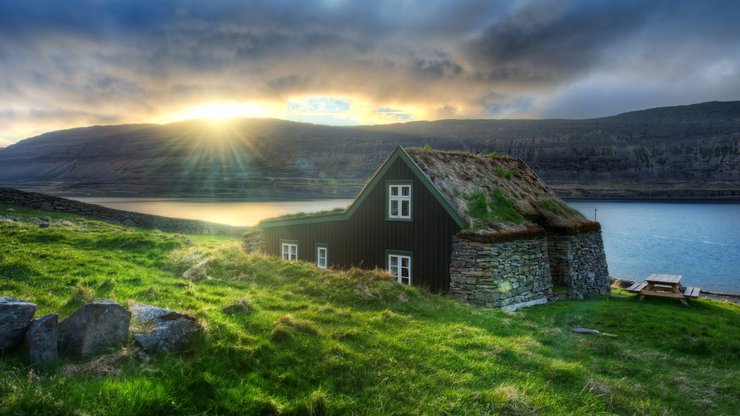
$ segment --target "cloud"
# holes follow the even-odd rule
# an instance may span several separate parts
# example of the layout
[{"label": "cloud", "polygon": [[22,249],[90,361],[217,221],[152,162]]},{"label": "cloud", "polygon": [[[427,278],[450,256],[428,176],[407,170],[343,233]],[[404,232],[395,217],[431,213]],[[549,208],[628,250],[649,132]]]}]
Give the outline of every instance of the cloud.
[{"label": "cloud", "polygon": [[133,2],[121,0],[21,1],[0,1],[0,118],[4,130],[1,137],[19,139],[36,132],[81,124],[162,121],[169,115],[209,103],[227,102],[262,103],[278,115],[298,120],[341,124],[456,117],[589,117],[661,105],[683,104],[714,99],[736,99],[740,81],[740,24],[740,3],[733,1],[573,1],[527,0],[506,2],[441,0],[436,2],[398,1],[359,2],[336,0],[313,1],[181,1]]},{"label": "cloud", "polygon": [[607,3],[597,2],[573,3],[546,1],[532,3],[495,23],[468,45],[471,55],[480,66],[479,75],[496,82],[510,80],[526,83],[556,83],[562,80],[577,77],[600,63],[604,51],[639,28],[647,18],[642,4],[629,1]]}]

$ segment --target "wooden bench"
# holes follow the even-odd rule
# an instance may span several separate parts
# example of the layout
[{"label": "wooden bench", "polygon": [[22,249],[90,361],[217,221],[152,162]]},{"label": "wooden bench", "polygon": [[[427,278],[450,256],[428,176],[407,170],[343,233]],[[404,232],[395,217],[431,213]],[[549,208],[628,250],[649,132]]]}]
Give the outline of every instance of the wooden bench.
[{"label": "wooden bench", "polygon": [[700,288],[696,287],[686,287],[684,291],[683,295],[688,298],[696,298],[699,296],[700,292]]},{"label": "wooden bench", "polygon": [[639,292],[648,284],[645,282],[635,282],[635,283],[630,286],[631,287],[626,288],[627,291],[632,292]]}]

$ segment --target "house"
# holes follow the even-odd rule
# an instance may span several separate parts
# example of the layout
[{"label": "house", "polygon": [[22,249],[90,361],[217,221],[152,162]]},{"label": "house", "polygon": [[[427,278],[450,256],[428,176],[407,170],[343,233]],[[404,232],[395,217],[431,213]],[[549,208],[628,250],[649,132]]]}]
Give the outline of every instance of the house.
[{"label": "house", "polygon": [[518,158],[502,155],[398,147],[374,174],[348,208],[339,212],[268,219],[260,223],[265,252],[288,260],[302,260],[315,263],[319,267],[347,268],[352,266],[387,269],[401,283],[422,286],[433,292],[443,292],[474,304],[494,307],[539,302],[551,295],[554,281],[564,284],[572,296],[609,292],[609,280],[599,223],[588,220],[563,202]]}]

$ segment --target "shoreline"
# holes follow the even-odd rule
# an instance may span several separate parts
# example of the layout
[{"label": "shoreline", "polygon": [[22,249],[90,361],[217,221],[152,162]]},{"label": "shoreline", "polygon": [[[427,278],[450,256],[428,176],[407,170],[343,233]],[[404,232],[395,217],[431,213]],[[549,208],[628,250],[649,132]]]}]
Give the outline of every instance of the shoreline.
[{"label": "shoreline", "polygon": [[[281,191],[277,189],[252,189],[252,195],[243,195],[235,190],[223,189],[221,194],[214,192],[201,193],[197,191],[188,192],[162,193],[152,192],[152,190],[132,189],[118,187],[113,190],[108,186],[102,186],[98,188],[84,188],[78,189],[60,184],[38,183],[0,183],[2,187],[72,199],[79,198],[125,198],[171,200],[193,200],[235,202],[271,202],[304,201],[326,199],[354,199],[361,188],[346,187],[341,191],[334,193]],[[619,196],[607,194],[574,195],[556,187],[550,187],[560,198],[567,201],[595,201],[638,202],[642,201],[657,202],[699,203],[703,202],[722,203],[740,203],[740,190],[734,190],[730,189],[721,191],[688,192],[684,190],[676,190],[672,192],[659,192],[654,196],[650,196],[637,192],[626,192],[631,195]],[[354,193],[349,191],[355,189]]]}]

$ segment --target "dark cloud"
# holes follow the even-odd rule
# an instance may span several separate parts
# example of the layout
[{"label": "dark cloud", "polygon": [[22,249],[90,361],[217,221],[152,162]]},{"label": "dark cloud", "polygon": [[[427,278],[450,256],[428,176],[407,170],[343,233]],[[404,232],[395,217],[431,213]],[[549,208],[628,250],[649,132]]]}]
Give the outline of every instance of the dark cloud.
[{"label": "dark cloud", "polygon": [[492,80],[504,80],[557,82],[562,79],[575,77],[595,66],[600,64],[604,51],[642,27],[648,19],[645,10],[645,2],[637,1],[565,3],[561,2],[545,1],[532,3],[495,23],[481,36],[470,43],[469,50],[474,59],[481,64],[480,74]]},{"label": "dark cloud", "polygon": [[282,101],[286,106],[293,96],[337,97],[357,109],[350,97],[363,98],[367,113],[412,119],[420,117],[589,116],[667,104],[680,104],[727,97],[739,90],[740,68],[740,2],[676,0],[572,1],[530,0],[499,2],[484,0],[423,2],[419,1],[281,0],[152,1],[104,0],[0,0],[0,110],[12,132],[37,122],[54,129],[65,122],[28,109],[67,109],[73,122],[92,123],[110,119],[112,113],[127,121],[143,121],[205,101]]},{"label": "dark cloud", "polygon": [[[725,45],[740,37],[740,25],[735,24],[740,16],[740,3],[729,1],[702,2],[688,1],[587,1],[575,2],[545,1],[533,2],[496,21],[480,36],[468,43],[466,51],[478,65],[476,72],[477,77],[494,81],[519,81],[525,83],[540,82],[546,84],[555,84],[580,77],[592,71],[615,65],[623,58],[639,64],[647,71],[661,65],[661,60],[675,61],[676,57],[689,59],[704,58],[707,48],[697,56],[694,51],[685,50],[693,44],[712,49],[718,41]],[[698,59],[701,64],[707,63],[704,59]],[[673,56],[665,56],[668,50]]]},{"label": "dark cloud", "polygon": [[447,78],[459,76],[464,72],[461,66],[449,59],[443,54],[439,54],[439,56],[424,58],[415,58],[412,62],[412,71],[421,74],[427,75],[436,78]]}]

